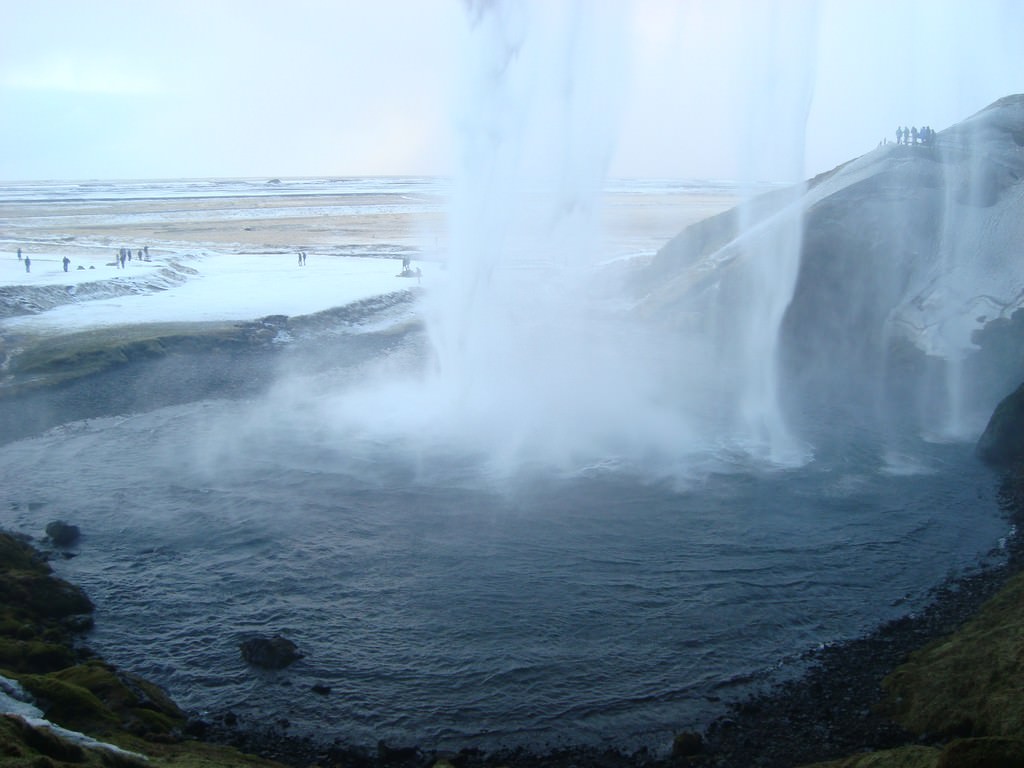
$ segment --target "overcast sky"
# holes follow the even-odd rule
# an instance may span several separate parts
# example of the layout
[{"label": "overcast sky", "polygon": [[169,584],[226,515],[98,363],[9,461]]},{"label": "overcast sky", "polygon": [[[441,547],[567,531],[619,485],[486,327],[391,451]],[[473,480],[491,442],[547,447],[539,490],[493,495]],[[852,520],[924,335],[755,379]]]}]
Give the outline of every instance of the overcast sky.
[{"label": "overcast sky", "polygon": [[[501,131],[526,119],[545,126],[555,104],[523,97],[538,92],[562,100],[562,143],[574,148],[591,140],[607,150],[608,171],[615,176],[788,179],[809,176],[870,150],[902,124],[943,129],[1007,94],[1024,92],[1024,4],[1018,0],[568,0],[514,0],[497,10],[480,0],[4,0],[0,45],[0,179],[247,177],[452,173],[465,150],[467,126]],[[502,70],[502,44],[513,53]],[[500,96],[507,85],[515,98]]]}]

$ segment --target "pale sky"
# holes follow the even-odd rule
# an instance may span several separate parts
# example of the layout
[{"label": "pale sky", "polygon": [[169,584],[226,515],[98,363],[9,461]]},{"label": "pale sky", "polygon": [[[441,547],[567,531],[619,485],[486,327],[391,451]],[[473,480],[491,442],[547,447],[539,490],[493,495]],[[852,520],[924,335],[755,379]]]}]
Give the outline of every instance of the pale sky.
[{"label": "pale sky", "polygon": [[[1024,92],[1024,2],[1009,0],[508,0],[497,14],[489,0],[0,0],[0,180],[451,174],[465,155],[466,126],[512,132],[522,121],[557,119],[566,152],[592,141],[609,148],[608,175],[671,178],[753,178],[787,180],[813,175],[870,150],[904,124],[941,130],[1008,94]],[[494,68],[502,59],[499,40],[512,52],[508,69]],[[516,97],[501,101],[507,75]],[[551,103],[529,96],[549,91]]]}]

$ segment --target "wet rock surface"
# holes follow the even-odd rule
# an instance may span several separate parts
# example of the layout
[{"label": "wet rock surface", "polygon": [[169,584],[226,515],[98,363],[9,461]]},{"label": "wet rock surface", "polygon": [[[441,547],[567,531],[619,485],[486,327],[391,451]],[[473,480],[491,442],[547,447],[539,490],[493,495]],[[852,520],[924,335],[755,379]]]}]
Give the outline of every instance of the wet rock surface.
[{"label": "wet rock surface", "polygon": [[74,545],[80,537],[80,530],[78,526],[66,522],[62,520],[56,520],[47,524],[45,531],[47,536],[55,547],[68,547]]},{"label": "wet rock surface", "polygon": [[294,643],[286,638],[278,635],[271,637],[258,637],[248,639],[239,644],[242,658],[251,665],[267,669],[283,669],[304,656]]},{"label": "wet rock surface", "polygon": [[999,403],[978,443],[977,451],[980,459],[997,466],[1008,466],[1024,462],[1024,383],[1016,391],[1006,397]]}]

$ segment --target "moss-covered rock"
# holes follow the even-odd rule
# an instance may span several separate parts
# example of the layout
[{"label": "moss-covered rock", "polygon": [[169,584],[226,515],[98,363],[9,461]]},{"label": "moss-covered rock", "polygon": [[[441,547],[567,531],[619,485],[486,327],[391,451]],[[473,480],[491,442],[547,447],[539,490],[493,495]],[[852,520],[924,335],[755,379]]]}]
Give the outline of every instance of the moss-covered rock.
[{"label": "moss-covered rock", "polygon": [[819,763],[803,768],[1019,768],[1024,765],[1024,742],[1013,738],[976,738],[956,739],[942,748],[928,746],[914,745],[853,756],[839,760]]},{"label": "moss-covered rock", "polygon": [[166,735],[181,729],[185,722],[185,715],[159,687],[141,678],[118,670],[97,659],[45,675],[25,675],[18,678],[24,687],[39,700],[48,719],[69,728],[105,733],[114,728],[142,736]]},{"label": "moss-covered rock", "polygon": [[58,547],[69,547],[76,543],[80,537],[80,531],[79,527],[62,520],[54,520],[47,524],[45,530],[48,537],[53,544]]},{"label": "moss-covered rock", "polygon": [[[62,738],[49,729],[34,726],[17,717],[4,715],[3,725],[0,729],[0,737],[5,733],[14,742],[19,742],[39,756],[44,756],[60,763],[68,763],[81,764],[87,761],[85,750],[80,746]],[[8,752],[17,752],[19,757],[27,757],[24,749],[9,749]]]},{"label": "moss-covered rock", "polygon": [[173,353],[204,351],[218,349],[245,349],[270,343],[275,335],[259,322],[239,323],[224,321],[190,323],[156,323],[89,330],[65,334],[8,338],[8,345],[11,350],[0,383],[0,397],[14,397],[39,388],[57,385],[132,363],[161,358]]},{"label": "moss-covered rock", "polygon": [[936,768],[942,752],[938,748],[926,746],[911,745],[899,748],[857,755],[834,761],[816,763],[804,768]]},{"label": "moss-covered rock", "polygon": [[904,727],[915,733],[943,737],[986,736],[1024,738],[1024,581],[1024,573],[1013,578],[999,594],[983,606],[977,615],[954,635],[934,642],[912,655],[907,663],[893,672],[882,684],[887,696],[881,707]]},{"label": "moss-covered rock", "polygon": [[7,533],[0,532],[0,571],[30,571],[41,569],[47,574],[50,570],[42,556],[22,539]]},{"label": "moss-covered rock", "polygon": [[47,728],[34,726],[14,715],[2,715],[0,719],[0,768],[152,768],[162,766],[169,768],[283,768],[280,764],[238,752],[232,748],[195,742],[160,744],[137,741],[114,745],[78,744]]},{"label": "moss-covered rock", "polygon": [[93,604],[80,589],[54,576],[49,565],[26,541],[6,533],[0,533],[0,669],[12,672],[43,673],[56,670],[74,664],[76,657],[72,643],[77,628],[89,626],[87,621],[71,621],[75,617],[93,612]]},{"label": "moss-covered rock", "polygon": [[936,764],[936,768],[1019,768],[1024,765],[1024,741],[1013,738],[997,738],[987,737],[983,738],[960,739],[953,741],[944,748]]},{"label": "moss-covered rock", "polygon": [[63,645],[35,640],[25,640],[0,637],[0,669],[38,673],[65,667],[74,663],[75,655],[70,649]]},{"label": "moss-covered rock", "polygon": [[87,689],[75,684],[57,678],[52,675],[20,675],[15,678],[34,698],[48,720],[70,729],[104,734],[108,733],[119,724],[119,720],[100,698]]}]

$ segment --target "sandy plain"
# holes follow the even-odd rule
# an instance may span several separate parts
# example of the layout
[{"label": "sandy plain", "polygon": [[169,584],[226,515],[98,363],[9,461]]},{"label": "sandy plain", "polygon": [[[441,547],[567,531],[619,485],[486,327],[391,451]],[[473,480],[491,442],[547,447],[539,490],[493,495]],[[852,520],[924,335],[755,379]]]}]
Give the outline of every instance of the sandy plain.
[{"label": "sandy plain", "polygon": [[[0,284],[12,285],[84,279],[73,275],[78,266],[94,267],[102,273],[87,276],[92,279],[119,275],[113,260],[119,247],[148,248],[152,260],[189,254],[293,254],[301,250],[318,255],[354,255],[395,259],[413,253],[426,262],[444,258],[447,246],[448,217],[445,200],[435,196],[367,194],[147,199],[32,201],[4,201],[0,185],[0,261],[8,262],[0,270]],[[608,256],[652,253],[688,224],[731,207],[737,200],[732,194],[692,194],[683,193],[611,194],[606,199],[601,219]],[[15,259],[18,247],[33,260],[31,274]],[[64,255],[71,259],[70,277],[61,275]]]}]

